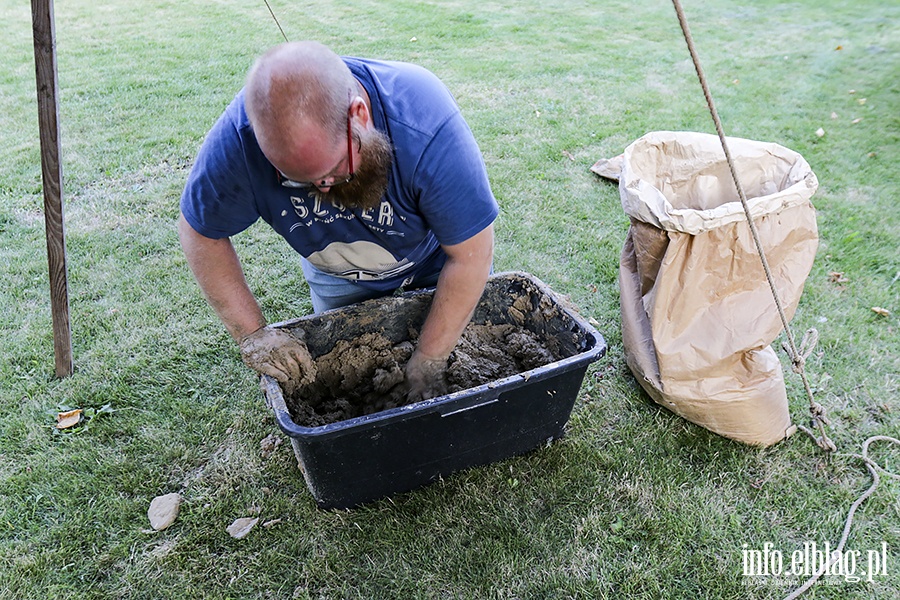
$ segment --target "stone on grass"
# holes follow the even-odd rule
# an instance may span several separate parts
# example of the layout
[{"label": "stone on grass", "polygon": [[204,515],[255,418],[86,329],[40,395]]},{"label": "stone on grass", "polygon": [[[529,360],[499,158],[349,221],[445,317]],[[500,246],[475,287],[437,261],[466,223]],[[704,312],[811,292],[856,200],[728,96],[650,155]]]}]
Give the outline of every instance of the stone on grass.
[{"label": "stone on grass", "polygon": [[159,531],[163,530],[170,526],[176,519],[178,515],[181,501],[181,496],[177,492],[164,495],[158,496],[153,499],[148,510],[148,516],[150,523],[154,530]]}]

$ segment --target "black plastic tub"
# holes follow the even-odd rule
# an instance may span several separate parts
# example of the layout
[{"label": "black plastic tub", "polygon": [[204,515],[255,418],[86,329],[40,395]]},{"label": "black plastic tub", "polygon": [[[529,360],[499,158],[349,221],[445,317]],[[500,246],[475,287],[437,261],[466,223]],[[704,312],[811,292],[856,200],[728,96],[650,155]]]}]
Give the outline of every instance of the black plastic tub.
[{"label": "black plastic tub", "polygon": [[[457,471],[522,454],[562,436],[588,365],[603,356],[607,348],[603,337],[544,284],[526,272],[492,275],[473,317],[473,324],[514,324],[528,329],[563,358],[547,365],[475,387],[409,405],[317,427],[305,427],[293,422],[278,382],[266,376],[261,377],[265,398],[283,432],[288,435],[309,489],[319,508],[347,508],[421,486]],[[303,338],[314,358],[329,352],[338,340],[351,340],[366,332],[380,332],[396,344],[408,338],[409,327],[421,327],[432,297],[431,290],[378,299],[274,325]]]}]

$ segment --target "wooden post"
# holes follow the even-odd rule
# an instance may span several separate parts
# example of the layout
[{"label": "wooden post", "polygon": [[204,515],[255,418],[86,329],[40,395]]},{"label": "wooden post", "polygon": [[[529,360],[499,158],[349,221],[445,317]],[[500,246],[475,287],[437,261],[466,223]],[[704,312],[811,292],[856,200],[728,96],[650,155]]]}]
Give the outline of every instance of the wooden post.
[{"label": "wooden post", "polygon": [[72,374],[73,366],[68,298],[65,239],[62,188],[62,172],[60,160],[59,113],[57,91],[58,85],[53,0],[32,0],[33,29],[43,186],[46,239],[47,245],[56,375],[61,378]]}]

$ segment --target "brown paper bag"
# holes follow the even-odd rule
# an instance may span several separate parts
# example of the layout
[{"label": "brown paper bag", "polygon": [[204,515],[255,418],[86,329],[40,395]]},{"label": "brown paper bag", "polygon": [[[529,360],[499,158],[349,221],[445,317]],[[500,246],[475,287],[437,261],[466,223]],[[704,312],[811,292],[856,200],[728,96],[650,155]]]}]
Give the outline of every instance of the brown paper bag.
[{"label": "brown paper bag", "polygon": [[[637,140],[625,150],[619,180],[621,203],[632,220],[620,260],[621,311],[626,362],[642,386],[657,403],[716,433],[749,444],[770,445],[784,438],[791,426],[781,365],[770,345],[783,328],[760,259],[718,138],[712,135],[687,132],[653,132]],[[815,256],[818,241],[815,210],[810,201],[819,183],[806,161],[797,153],[776,144],[729,138],[728,144],[788,320],[794,314]]]}]

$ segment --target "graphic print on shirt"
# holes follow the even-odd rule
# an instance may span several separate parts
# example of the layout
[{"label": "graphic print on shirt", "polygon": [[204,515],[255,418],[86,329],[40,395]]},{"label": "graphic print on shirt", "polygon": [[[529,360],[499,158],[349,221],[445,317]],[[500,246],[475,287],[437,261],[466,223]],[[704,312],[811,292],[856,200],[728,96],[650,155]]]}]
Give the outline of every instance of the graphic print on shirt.
[{"label": "graphic print on shirt", "polygon": [[[332,242],[322,249],[306,257],[312,265],[321,271],[342,278],[367,281],[387,279],[399,276],[413,268],[416,264],[407,258],[399,259],[387,249],[373,241],[359,240],[351,242]],[[405,232],[394,229],[395,213],[389,201],[383,199],[377,208],[354,212],[339,204],[324,203],[317,199],[305,197],[290,196],[294,214],[302,220],[290,225],[289,232],[301,227],[326,227],[339,221],[352,221],[359,219],[367,229],[380,235],[405,237]],[[287,211],[283,211],[281,216],[286,218],[292,215]]]},{"label": "graphic print on shirt", "polygon": [[321,271],[338,277],[361,280],[371,280],[384,279],[400,275],[405,272],[415,264],[404,258],[399,261],[389,252],[381,246],[372,242],[360,240],[351,243],[333,242],[321,251],[312,254],[306,259],[314,266]]}]

